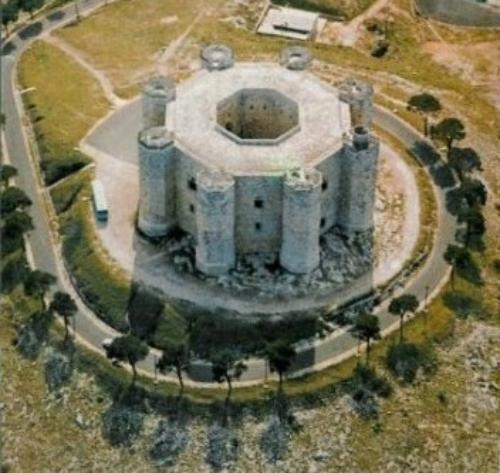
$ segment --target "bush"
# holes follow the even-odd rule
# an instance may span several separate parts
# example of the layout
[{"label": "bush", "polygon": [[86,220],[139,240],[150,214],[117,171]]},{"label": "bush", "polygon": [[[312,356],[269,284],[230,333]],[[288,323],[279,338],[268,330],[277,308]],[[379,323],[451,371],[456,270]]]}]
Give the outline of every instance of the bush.
[{"label": "bush", "polygon": [[10,293],[15,287],[23,282],[29,271],[28,263],[24,252],[18,251],[20,252],[14,254],[3,263],[1,271],[1,284],[0,288],[2,293]]},{"label": "bush", "polygon": [[372,47],[371,56],[372,56],[376,58],[380,58],[386,55],[389,49],[389,43],[385,40],[379,40],[381,41],[377,41],[373,48]]},{"label": "bush", "polygon": [[177,423],[170,425],[165,421],[161,420],[158,425],[152,440],[152,446],[149,453],[151,460],[158,466],[166,466],[170,467],[174,465],[179,455],[186,447],[188,443],[188,434],[184,426]]},{"label": "bush", "polygon": [[386,398],[392,394],[392,388],[388,380],[381,376],[377,375],[373,368],[359,363],[355,368],[353,376],[347,383],[347,391],[354,403],[354,409],[361,417],[368,418],[375,418],[378,414],[378,406],[377,397]]},{"label": "bush", "polygon": [[436,363],[436,359],[434,354],[430,347],[419,347],[411,343],[403,343],[396,345],[392,345],[387,352],[386,361],[388,367],[393,374],[407,383],[412,383],[415,379],[420,368],[423,372],[430,373],[435,369]]},{"label": "bush", "polygon": [[228,427],[224,427],[216,424],[209,429],[208,436],[208,444],[207,461],[213,468],[218,470],[229,467],[237,461],[239,452],[239,441],[235,433],[231,431]]},{"label": "bush", "polygon": [[103,437],[113,446],[125,446],[130,447],[139,435],[143,427],[144,413],[123,404],[113,404],[103,415],[102,429]]},{"label": "bush", "polygon": [[443,297],[443,301],[446,306],[451,310],[460,318],[464,319],[471,315],[481,315],[483,311],[482,306],[480,302],[472,298],[463,292],[459,291],[448,291]]}]

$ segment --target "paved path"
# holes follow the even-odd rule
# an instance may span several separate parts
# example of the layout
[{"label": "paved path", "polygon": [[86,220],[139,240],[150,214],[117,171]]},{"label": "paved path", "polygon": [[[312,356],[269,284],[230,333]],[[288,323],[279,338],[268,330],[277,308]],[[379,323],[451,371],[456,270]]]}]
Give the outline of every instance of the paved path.
[{"label": "paved path", "polygon": [[[74,16],[74,8],[71,4],[19,31],[3,48],[2,89],[2,106],[7,118],[5,133],[8,153],[19,172],[18,185],[24,189],[33,202],[31,212],[36,229],[28,238],[28,253],[32,254],[33,266],[58,276],[57,288],[68,292],[76,298],[79,309],[76,319],[76,329],[78,341],[101,353],[100,346],[102,339],[118,334],[99,320],[82,302],[77,296],[62,265],[62,257],[58,243],[54,241],[49,224],[50,204],[41,184],[36,166],[32,161],[22,121],[22,105],[19,94],[14,85],[16,71],[15,64],[29,43],[52,29],[72,20]],[[436,193],[440,209],[436,240],[433,251],[424,266],[406,288],[404,292],[414,293],[423,302],[427,293],[437,292],[449,273],[442,255],[448,243],[453,240],[456,227],[455,220],[444,210],[445,192],[436,185]],[[290,375],[297,375],[333,364],[353,354],[357,343],[345,330],[340,330],[318,343],[302,346]],[[374,121],[391,134],[395,136],[410,149],[425,140],[418,132],[387,111],[377,107]],[[248,361],[249,368],[239,385],[258,382],[266,377],[267,370],[263,360],[252,359]],[[206,363],[200,362],[193,365],[188,383],[213,387],[210,368]],[[395,330],[398,322],[386,311],[386,305],[382,305],[378,311],[384,333]],[[154,362],[158,352],[153,350],[139,368],[142,373],[151,376],[154,372]],[[80,3],[82,14],[100,5],[101,0],[88,0]]]}]

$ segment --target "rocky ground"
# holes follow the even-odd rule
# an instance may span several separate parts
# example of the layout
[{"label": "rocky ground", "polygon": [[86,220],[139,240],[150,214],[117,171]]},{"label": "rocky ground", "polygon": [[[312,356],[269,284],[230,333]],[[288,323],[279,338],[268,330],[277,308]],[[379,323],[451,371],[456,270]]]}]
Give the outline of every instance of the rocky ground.
[{"label": "rocky ground", "polygon": [[[458,322],[453,340],[448,338],[438,350],[439,367],[437,373],[426,379],[420,377],[414,387],[400,387],[393,380],[394,394],[389,400],[381,402],[379,418],[364,421],[355,413],[351,398],[337,389],[316,399],[291,402],[286,410],[278,409],[272,400],[262,409],[245,408],[238,416],[224,416],[221,410],[208,409],[195,413],[184,406],[177,412],[177,400],[172,400],[160,409],[119,400],[112,403],[106,388],[89,375],[78,372],[70,373],[71,381],[63,382],[67,372],[67,349],[64,354],[61,347],[44,348],[36,361],[25,359],[10,343],[14,332],[3,321],[1,335],[1,361],[2,389],[0,396],[3,460],[8,472],[147,472],[168,471],[181,473],[204,472],[307,472],[434,472],[493,473],[498,471],[499,406],[500,328],[480,322]],[[58,376],[59,366],[64,376]]]}]

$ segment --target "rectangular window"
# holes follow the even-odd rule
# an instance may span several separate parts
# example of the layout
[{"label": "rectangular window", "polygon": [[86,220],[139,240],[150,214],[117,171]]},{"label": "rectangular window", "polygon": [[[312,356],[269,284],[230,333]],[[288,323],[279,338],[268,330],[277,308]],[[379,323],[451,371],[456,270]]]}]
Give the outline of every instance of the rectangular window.
[{"label": "rectangular window", "polygon": [[262,224],[260,222],[256,222],[258,223],[255,223],[255,230],[257,231],[261,231],[262,227]]},{"label": "rectangular window", "polygon": [[197,185],[195,180],[192,176],[188,181],[188,188],[194,191],[198,190],[197,189]]},{"label": "rectangular window", "polygon": [[255,208],[259,208],[260,209],[264,207],[264,201],[261,199],[256,199],[254,202],[254,204]]},{"label": "rectangular window", "polygon": [[191,213],[195,213],[195,206],[192,204],[190,204],[189,207],[189,209]]},{"label": "rectangular window", "polygon": [[320,227],[323,228],[326,224],[326,220],[323,216],[323,218],[321,218],[320,223]]},{"label": "rectangular window", "polygon": [[322,185],[322,190],[325,191],[328,189],[328,182],[327,180],[323,180]]}]

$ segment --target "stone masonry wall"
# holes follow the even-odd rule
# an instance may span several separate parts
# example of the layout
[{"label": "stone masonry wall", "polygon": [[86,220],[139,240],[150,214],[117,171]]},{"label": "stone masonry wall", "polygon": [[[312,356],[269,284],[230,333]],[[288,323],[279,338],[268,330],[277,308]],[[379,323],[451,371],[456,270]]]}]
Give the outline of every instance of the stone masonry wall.
[{"label": "stone masonry wall", "polygon": [[176,225],[175,198],[175,149],[171,135],[163,128],[157,127],[144,130],[139,134],[139,165],[140,187],[140,200],[138,226],[143,233],[151,237],[159,237],[167,234],[170,229]]},{"label": "stone masonry wall", "polygon": [[379,143],[377,139],[369,134],[368,130],[362,127],[358,127],[353,130],[353,136],[346,138],[342,162],[341,211],[339,217],[339,223],[342,229],[348,234],[355,232],[362,232],[373,227],[374,223],[374,209],[377,166],[379,151]]},{"label": "stone masonry wall", "polygon": [[282,243],[280,255],[281,266],[294,273],[308,273],[317,267],[319,263],[319,242],[321,207],[321,189],[322,177],[320,172],[314,169],[302,170],[288,172],[284,182]]},{"label": "stone masonry wall", "polygon": [[235,262],[234,226],[235,204],[235,184],[232,176],[217,171],[204,171],[198,174],[197,182],[198,184],[196,214],[197,230],[196,263],[197,267],[206,274],[213,275],[223,274],[233,267]]}]

